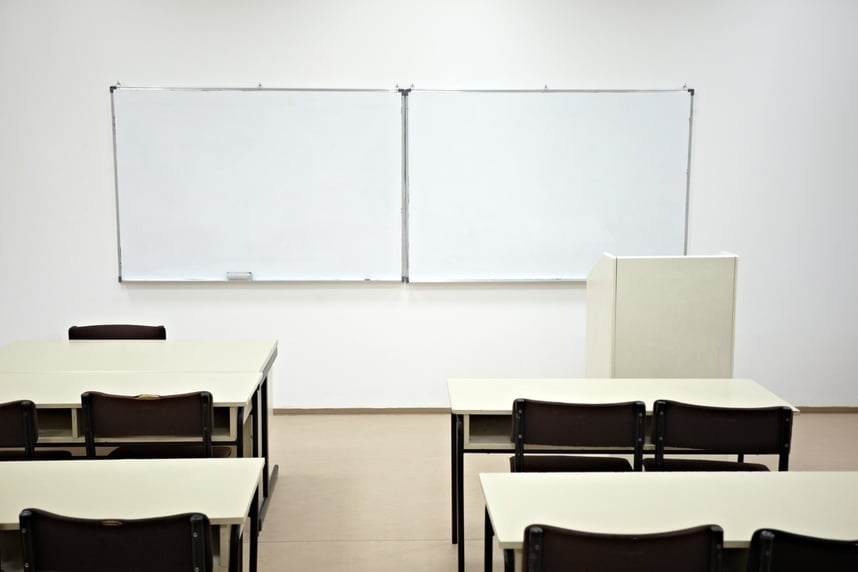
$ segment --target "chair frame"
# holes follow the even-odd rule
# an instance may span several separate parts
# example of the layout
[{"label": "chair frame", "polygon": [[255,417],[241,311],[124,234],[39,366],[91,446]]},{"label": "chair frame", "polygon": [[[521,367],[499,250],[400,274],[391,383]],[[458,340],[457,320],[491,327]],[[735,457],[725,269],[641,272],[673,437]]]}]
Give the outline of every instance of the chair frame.
[{"label": "chair frame", "polygon": [[[634,549],[636,561],[630,562],[627,557],[621,563],[605,564],[605,568],[598,568],[607,572],[634,570],[674,572],[686,572],[685,563],[672,561],[655,563],[648,567],[646,549],[652,546],[653,554],[657,550],[656,546],[674,540],[678,543],[683,542],[701,542],[705,539],[708,545],[707,568],[695,572],[720,572],[723,549],[723,529],[717,525],[706,525],[679,530],[656,533],[638,534],[622,534],[600,533],[577,531],[549,525],[533,524],[525,528],[522,553],[523,567],[527,572],[555,572],[556,569],[548,569],[543,565],[546,532],[560,542],[566,541],[578,545],[575,554],[586,554],[588,548],[595,557],[596,550],[601,556],[621,548]],[[564,565],[563,570],[577,569],[576,564]],[[611,545],[614,550],[606,550],[607,545]]]},{"label": "chair frame", "polygon": [[[207,516],[200,513],[186,513],[139,519],[94,519],[65,516],[34,508],[27,508],[19,514],[19,523],[21,532],[24,569],[31,572],[56,569],[42,566],[43,552],[48,554],[49,563],[63,562],[63,572],[110,572],[117,570],[132,572],[145,572],[146,563],[131,560],[129,547],[146,545],[160,533],[169,535],[172,550],[179,550],[190,558],[191,567],[180,570],[207,572],[213,571],[213,550],[211,525]],[[177,563],[166,562],[158,569],[170,572],[178,571]],[[103,555],[107,546],[110,550],[106,561],[89,558],[91,554]],[[160,553],[164,546],[148,545],[148,553]],[[184,542],[176,538],[177,528],[187,533]],[[121,562],[115,561],[127,554],[130,560]],[[77,537],[66,541],[74,533]]]},{"label": "chair frame", "polygon": [[[810,536],[774,529],[758,529],[753,534],[748,555],[747,568],[746,572],[799,572],[807,569],[807,563],[795,560],[797,554],[810,554],[815,569],[831,572],[852,571],[858,569],[858,540],[839,540]],[[778,545],[790,548],[792,553],[786,559],[790,564],[773,568],[775,551]]]},{"label": "chair frame", "polygon": [[162,325],[154,326],[130,324],[97,324],[99,325],[71,326],[68,330],[68,340],[166,340],[166,328]]},{"label": "chair frame", "polygon": [[[786,406],[755,408],[740,408],[703,406],[667,400],[656,400],[653,409],[654,420],[652,440],[655,445],[655,456],[652,470],[665,470],[665,455],[670,453],[685,454],[738,454],[735,470],[741,470],[745,455],[778,455],[778,471],[788,471],[793,415],[792,409]],[[766,435],[760,436],[757,431],[735,430],[740,422],[770,421],[777,432],[777,436]],[[680,420],[680,426],[676,427],[676,414],[684,414],[690,418]],[[667,452],[667,448],[675,448],[680,450]]]},{"label": "chair frame", "polygon": [[[133,396],[109,394],[90,390],[81,395],[83,425],[87,458],[97,457],[96,447],[131,445],[136,446],[201,446],[204,457],[211,457],[213,453],[212,433],[213,427],[213,400],[210,392],[205,391],[168,395],[143,395]],[[167,424],[142,427],[136,426],[137,420],[129,416],[133,415],[140,417],[145,409],[147,415],[159,409],[182,404],[189,401],[189,409],[195,401],[197,415],[175,415],[161,416],[157,422]],[[101,418],[100,410],[113,405],[124,410],[127,415],[120,418],[118,422],[112,420],[108,423]],[[129,443],[128,438],[139,438],[139,440]],[[103,429],[102,422],[113,425]],[[186,438],[198,438],[198,441],[190,441]]]}]

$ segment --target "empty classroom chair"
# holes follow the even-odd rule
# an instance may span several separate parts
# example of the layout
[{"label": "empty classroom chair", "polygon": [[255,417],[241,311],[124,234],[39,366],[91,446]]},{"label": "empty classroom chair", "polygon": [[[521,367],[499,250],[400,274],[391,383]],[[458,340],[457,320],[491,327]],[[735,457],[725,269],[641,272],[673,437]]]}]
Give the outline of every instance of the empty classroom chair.
[{"label": "empty classroom chair", "polygon": [[97,457],[97,447],[117,447],[106,456],[113,458],[170,458],[193,457],[230,457],[232,448],[225,446],[212,446],[213,418],[212,395],[206,391],[169,395],[145,395],[129,396],[90,391],[81,395],[82,413],[87,457]]},{"label": "empty classroom chair", "polygon": [[[641,470],[642,464],[644,437],[645,405],[642,401],[605,404],[579,404],[521,399],[517,399],[513,404],[513,438],[515,454],[511,461],[513,472],[583,472],[598,471],[603,472]],[[527,447],[542,445],[571,450],[586,448],[598,452],[621,452],[632,456],[632,464],[626,458],[575,454],[544,454]]]},{"label": "empty classroom chair", "polygon": [[166,340],[166,331],[165,326],[161,325],[155,326],[128,324],[100,324],[102,325],[71,326],[68,331],[68,340],[132,340],[136,339],[149,340]]},{"label": "empty classroom chair", "polygon": [[560,572],[579,571],[620,572],[716,572],[720,570],[723,546],[723,531],[720,526],[708,525],[668,532],[649,534],[607,534],[577,531],[551,526],[534,524],[525,528],[523,551],[523,569],[528,572]]},{"label": "empty classroom chair", "polygon": [[[788,470],[793,414],[789,407],[735,408],[702,406],[666,400],[656,400],[653,410],[653,432],[652,439],[655,445],[655,457],[643,462],[647,471],[766,471],[769,467],[760,463],[748,463],[744,461],[745,455],[777,455],[779,471]],[[737,461],[689,458],[690,453],[737,455]],[[671,447],[684,451],[670,451]]]},{"label": "empty classroom chair", "polygon": [[211,526],[208,518],[204,514],[192,513],[133,520],[111,519],[89,519],[58,515],[34,508],[22,510],[19,517],[25,570],[29,572],[152,572],[209,572],[213,570],[213,555]]},{"label": "empty classroom chair", "polygon": [[853,572],[858,570],[858,540],[836,540],[809,536],[773,529],[759,529],[753,535],[748,557],[747,572],[808,572],[813,571],[836,572]]}]

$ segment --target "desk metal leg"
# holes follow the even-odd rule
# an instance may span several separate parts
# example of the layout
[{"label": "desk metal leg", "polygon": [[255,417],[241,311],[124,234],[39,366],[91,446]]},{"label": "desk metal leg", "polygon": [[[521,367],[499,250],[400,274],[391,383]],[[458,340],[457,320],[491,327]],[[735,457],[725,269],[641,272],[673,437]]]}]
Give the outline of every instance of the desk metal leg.
[{"label": "desk metal leg", "polygon": [[504,549],[503,553],[504,555],[504,572],[515,572],[515,562],[514,551],[511,549]]},{"label": "desk metal leg", "polygon": [[249,572],[257,572],[258,564],[258,541],[260,526],[259,527],[260,520],[258,512],[259,500],[258,489],[250,506],[249,521],[250,534],[249,543]]},{"label": "desk metal leg", "polygon": [[229,562],[228,567],[229,572],[241,572],[243,564],[243,552],[242,554],[243,544],[241,538],[240,525],[232,525],[230,532]]},{"label": "desk metal leg", "polygon": [[[260,408],[259,387],[252,397],[250,416],[251,438],[251,455],[254,457],[260,457],[260,443],[261,439],[260,422]],[[258,525],[259,530],[262,526],[262,522],[260,502],[264,502],[266,485],[268,479],[267,464],[264,462],[261,481],[254,499],[253,505],[250,512],[257,515]],[[259,490],[264,491],[260,498]]]},{"label": "desk metal leg", "polygon": [[487,509],[485,510],[484,531],[484,572],[492,572],[493,562],[493,539],[494,533],[490,518]]},{"label": "desk metal leg", "polygon": [[[245,456],[244,437],[244,407],[238,407],[236,414],[236,438],[235,442],[236,450],[236,457],[241,458]],[[253,417],[255,409],[255,404],[251,403],[251,418]]]},{"label": "desk metal leg", "polygon": [[[250,452],[252,457],[260,457],[260,447],[258,435],[259,419],[259,404],[258,393],[254,393],[251,403],[250,414],[250,425],[251,429],[250,442],[251,451]],[[263,472],[263,477],[265,476],[265,472]]]},{"label": "desk metal leg", "polygon": [[259,404],[260,439],[258,445],[261,449],[261,453],[265,460],[264,465],[264,477],[262,485],[264,501],[269,497],[269,468],[268,445],[267,441],[268,437],[268,420],[267,377],[261,382],[257,397]]},{"label": "desk metal leg", "polygon": [[457,415],[451,413],[451,431],[450,429],[451,441],[450,447],[451,455],[451,513],[452,521],[451,525],[452,537],[452,543],[456,544],[458,539],[457,534],[458,499],[457,480],[458,454],[456,446],[457,442]]},{"label": "desk metal leg", "polygon": [[464,448],[463,419],[463,415],[456,415],[456,483],[455,488],[457,521],[456,525],[458,558],[458,572],[464,572],[465,566],[465,561],[464,548],[465,544],[464,523],[464,504],[463,499],[464,479],[463,474]]},{"label": "desk metal leg", "polygon": [[258,430],[258,438],[255,446],[264,459],[264,464],[262,484],[262,501],[259,516],[259,526],[261,530],[270,498],[277,480],[279,469],[278,464],[271,467],[269,459],[269,446],[268,441],[269,435],[268,404],[268,376],[262,381],[255,397],[255,402],[259,407],[254,407],[254,411],[258,411],[258,426],[254,420],[254,430]]}]

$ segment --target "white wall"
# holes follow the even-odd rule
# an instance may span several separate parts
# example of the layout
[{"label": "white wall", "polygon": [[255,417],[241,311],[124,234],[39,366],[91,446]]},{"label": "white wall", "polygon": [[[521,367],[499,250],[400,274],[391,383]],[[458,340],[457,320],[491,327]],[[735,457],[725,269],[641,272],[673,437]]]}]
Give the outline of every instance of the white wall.
[{"label": "white wall", "polygon": [[858,85],[858,4],[853,0],[263,0],[0,0],[0,344],[17,339],[63,338],[69,324],[114,321],[165,323],[170,338],[278,338],[281,345],[275,380],[275,407],[442,407],[447,404],[445,380],[451,376],[582,376],[584,372],[584,289],[582,285],[439,285],[319,284],[131,285],[118,283],[109,86],[231,86],[389,88],[397,84],[428,88],[671,88],[687,85],[696,89],[690,210],[689,253],[704,254],[726,250],[739,254],[735,375],[755,378],[798,405],[858,405],[858,106],[854,103]]}]

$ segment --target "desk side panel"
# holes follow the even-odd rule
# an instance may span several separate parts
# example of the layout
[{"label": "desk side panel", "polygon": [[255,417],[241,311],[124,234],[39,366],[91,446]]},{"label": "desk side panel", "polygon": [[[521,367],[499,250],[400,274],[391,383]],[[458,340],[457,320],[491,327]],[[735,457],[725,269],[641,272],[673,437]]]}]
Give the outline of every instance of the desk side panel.
[{"label": "desk side panel", "polygon": [[643,258],[620,258],[617,265],[616,334],[613,377],[634,378],[721,378],[732,377],[736,256]]}]

